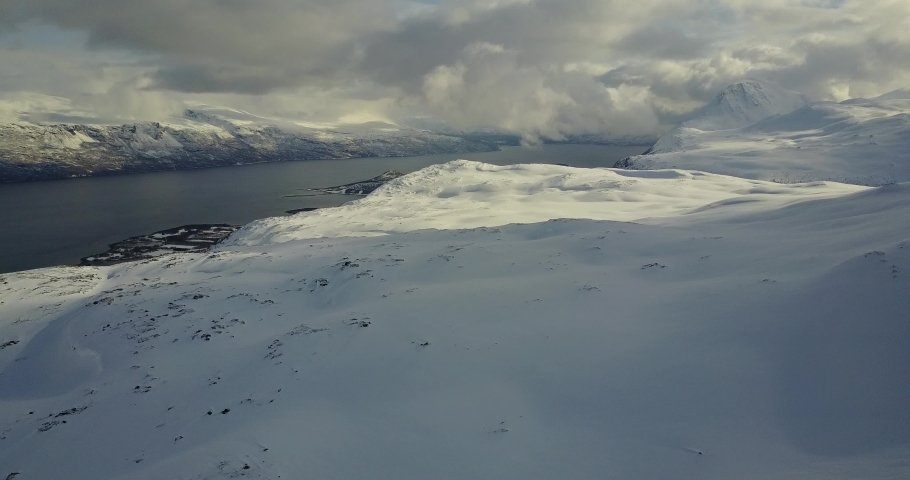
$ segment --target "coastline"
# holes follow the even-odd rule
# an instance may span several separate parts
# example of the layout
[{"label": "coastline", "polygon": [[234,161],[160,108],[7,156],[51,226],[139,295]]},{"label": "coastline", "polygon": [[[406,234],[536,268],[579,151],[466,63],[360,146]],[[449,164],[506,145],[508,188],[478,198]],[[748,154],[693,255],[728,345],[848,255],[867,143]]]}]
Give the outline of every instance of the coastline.
[{"label": "coastline", "polygon": [[619,147],[596,145],[545,145],[537,148],[503,147],[500,151],[465,155],[455,154],[421,156],[278,162],[227,168],[213,168],[72,179],[68,181],[24,182],[0,185],[0,203],[8,206],[0,214],[0,221],[11,227],[0,231],[0,273],[18,272],[55,266],[76,265],[83,259],[109,250],[109,246],[127,239],[186,225],[244,225],[254,220],[297,213],[306,209],[337,207],[359,196],[344,195],[340,187],[350,185],[352,193],[367,193],[365,180],[390,170],[408,173],[430,166],[461,158],[497,165],[524,163],[568,164],[577,167],[608,167],[621,158],[642,152],[643,147]]},{"label": "coastline", "polygon": [[241,226],[225,224],[200,224],[198,225],[186,225],[160,231],[145,235],[136,236],[111,244],[106,252],[81,258],[78,266],[106,266],[124,263],[151,259],[175,253],[202,252],[221,242]]}]

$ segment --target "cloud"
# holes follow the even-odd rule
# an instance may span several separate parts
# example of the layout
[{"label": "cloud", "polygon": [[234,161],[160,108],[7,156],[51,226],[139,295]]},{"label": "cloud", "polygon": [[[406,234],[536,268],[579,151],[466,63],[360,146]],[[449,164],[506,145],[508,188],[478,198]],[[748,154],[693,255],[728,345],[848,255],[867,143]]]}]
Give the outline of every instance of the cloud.
[{"label": "cloud", "polygon": [[283,87],[292,87],[298,82],[284,71],[266,67],[251,67],[239,68],[229,65],[216,65],[188,64],[162,67],[151,75],[152,82],[149,88],[180,91],[190,93],[225,92],[259,95],[268,93]]},{"label": "cloud", "polygon": [[687,34],[672,25],[662,25],[653,23],[644,26],[621,39],[616,45],[617,51],[630,55],[659,59],[691,59],[704,55],[711,45],[711,39],[693,34]]},{"label": "cloud", "polygon": [[[300,82],[310,76],[334,76],[356,57],[356,41],[359,36],[395,22],[393,11],[382,3],[362,0],[264,0],[253,2],[234,0],[163,0],[151,2],[125,2],[118,0],[28,0],[28,2],[5,2],[0,5],[0,17],[20,24],[30,22],[48,22],[63,29],[86,32],[86,46],[97,49],[124,49],[143,54],[156,55],[165,70],[161,77],[169,80],[163,87],[181,89],[185,80],[189,92],[204,86],[214,90],[227,88],[228,80],[240,80],[247,85],[246,89],[266,91],[291,83]],[[260,73],[263,69],[277,69],[286,79],[279,81]],[[259,87],[251,86],[260,78],[264,83]],[[189,72],[202,79],[190,78]]]},{"label": "cloud", "polygon": [[120,99],[123,117],[163,115],[183,100],[222,102],[253,109],[290,111],[304,118],[435,116],[460,128],[494,128],[518,133],[528,138],[597,132],[658,132],[705,102],[727,84],[747,78],[766,78],[819,99],[841,100],[847,96],[872,96],[910,85],[910,1],[893,0],[638,0],[632,5],[624,0],[213,0],[163,0],[152,2],[124,2],[120,0],[11,0],[0,5],[0,91],[33,92],[73,99],[73,103],[112,113],[118,109],[109,99]]},{"label": "cloud", "polygon": [[526,142],[534,142],[540,137],[561,139],[568,134],[611,132],[615,134],[647,134],[654,131],[658,121],[648,104],[632,95],[607,86],[585,73],[525,65],[521,65],[518,60],[519,54],[500,45],[485,43],[475,43],[466,47],[458,61],[451,65],[438,66],[424,77],[423,94],[431,110],[458,129],[491,128],[519,133]]}]

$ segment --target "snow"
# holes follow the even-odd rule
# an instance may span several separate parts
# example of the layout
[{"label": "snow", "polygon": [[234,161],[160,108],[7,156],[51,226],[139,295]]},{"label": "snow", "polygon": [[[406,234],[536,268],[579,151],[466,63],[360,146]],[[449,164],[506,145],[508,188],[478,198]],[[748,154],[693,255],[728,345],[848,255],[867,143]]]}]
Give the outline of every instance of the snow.
[{"label": "snow", "polygon": [[[405,175],[344,206],[252,222],[207,253],[178,253],[111,267],[63,267],[0,275],[0,478],[185,479],[373,478],[572,479],[905,479],[910,471],[910,224],[910,184],[881,179],[910,179],[906,153],[909,100],[897,92],[877,99],[803,105],[801,96],[749,81],[729,90],[658,144],[657,153],[634,158],[633,166],[652,170],[585,169],[537,164],[501,166],[458,160]],[[879,187],[824,181],[794,182],[801,179],[851,179]],[[151,125],[137,137],[166,142]]]},{"label": "snow", "polygon": [[[730,122],[722,130],[702,130],[695,128],[687,121],[660,139],[647,155],[631,157],[632,168],[644,169],[683,168],[754,179],[769,180],[786,183],[825,180],[874,186],[910,181],[910,151],[907,147],[910,136],[910,101],[899,91],[872,100],[858,99],[840,103],[824,102],[810,104],[783,114],[769,116],[749,124]],[[782,102],[763,108],[762,112],[784,112],[795,106],[791,101]],[[727,119],[723,114],[711,118]]]},{"label": "snow", "polygon": [[899,89],[880,96],[874,99],[882,101],[886,100],[903,99],[910,99],[910,88],[905,88],[903,89]]},{"label": "snow", "polygon": [[177,128],[209,129],[214,128],[229,133],[241,132],[266,126],[274,126],[288,132],[303,133],[323,141],[337,140],[346,136],[354,136],[358,138],[384,138],[391,134],[401,133],[404,129],[399,126],[384,122],[367,121],[354,123],[348,122],[311,122],[294,119],[261,116],[246,111],[220,106],[212,106],[196,102],[188,102],[190,108],[185,111],[183,116],[172,118],[171,125]]},{"label": "snow", "polygon": [[821,182],[797,185],[785,185],[683,170],[643,171],[576,168],[542,164],[499,166],[464,160],[459,160],[440,165],[432,166],[389,182],[367,197],[333,209],[325,209],[257,221],[245,226],[226,242],[233,245],[255,245],[324,237],[355,236],[371,236],[433,228],[456,229],[503,225],[511,223],[534,223],[559,218],[581,218],[601,220],[655,222],[661,218],[691,214],[700,210],[723,209],[724,202],[738,205],[736,212],[777,207],[812,198],[823,198],[861,191],[865,187]]},{"label": "snow", "polygon": [[458,160],[396,179],[365,198],[339,208],[253,222],[212,253],[177,254],[113,267],[48,269],[5,275],[0,280],[0,344],[19,341],[0,350],[0,474],[19,472],[21,478],[160,479],[279,478],[558,478],[805,479],[900,478],[910,471],[910,344],[910,294],[910,183],[874,188],[828,183],[786,185],[683,170],[629,171],[538,165],[502,167]]},{"label": "snow", "polygon": [[53,149],[64,149],[77,150],[81,148],[84,143],[94,143],[96,141],[79,131],[71,131],[64,128],[54,128],[52,127],[45,130],[43,137],[43,147]]},{"label": "snow", "polygon": [[[34,124],[21,119],[11,123],[0,122],[0,181],[11,182],[96,175],[199,168],[278,161],[322,159],[426,155],[444,153],[469,153],[496,150],[496,145],[483,141],[405,128],[379,121],[306,127],[305,122],[261,117],[239,110],[196,105],[178,117],[169,118],[169,123],[144,122],[116,125],[84,123],[46,123],[51,117],[37,115]],[[96,119],[65,117],[66,121],[92,121]]]},{"label": "snow", "polygon": [[738,129],[768,118],[789,113],[809,104],[809,100],[804,95],[784,89],[774,83],[757,81],[745,81],[728,86],[709,103],[686,118],[675,128],[660,138],[650,150],[655,153],[679,150],[688,147],[687,140],[702,133]]},{"label": "snow", "polygon": [[144,155],[154,157],[160,157],[169,155],[178,150],[182,150],[184,146],[174,138],[158,123],[135,125],[133,133],[128,139],[128,143],[131,150],[140,152]]},{"label": "snow", "polygon": [[714,100],[682,123],[684,127],[707,131],[740,128],[773,116],[789,113],[810,103],[804,95],[784,89],[774,83],[758,81],[745,81],[728,86],[725,90],[717,95]]}]

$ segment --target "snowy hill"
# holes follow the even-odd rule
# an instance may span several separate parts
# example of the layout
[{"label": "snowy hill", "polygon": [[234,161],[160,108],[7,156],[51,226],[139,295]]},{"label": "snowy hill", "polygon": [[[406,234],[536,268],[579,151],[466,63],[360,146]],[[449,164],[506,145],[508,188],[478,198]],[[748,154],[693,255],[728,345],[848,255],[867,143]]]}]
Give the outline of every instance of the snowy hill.
[{"label": "snowy hill", "polygon": [[731,85],[717,95],[713,101],[682,122],[682,126],[706,131],[723,130],[743,127],[772,116],[789,113],[808,104],[809,100],[804,95],[784,89],[772,83],[755,81],[746,81]]},{"label": "snowy hill", "polygon": [[712,101],[683,120],[680,125],[660,138],[648,152],[655,153],[678,150],[687,146],[686,139],[698,133],[741,128],[776,115],[786,114],[809,104],[808,98],[801,94],[784,89],[772,83],[755,81],[743,81],[729,86],[715,97]]},{"label": "snowy hill", "polygon": [[489,143],[386,124],[342,125],[309,125],[281,119],[259,117],[244,111],[201,106],[186,110],[184,116],[167,123],[151,122],[123,125],[0,123],[0,182],[4,182],[165,170],[197,168],[276,161],[383,156],[404,156],[443,153],[462,153],[495,150],[495,146]]},{"label": "snowy hill", "polygon": [[910,180],[910,101],[899,91],[874,99],[859,99],[838,103],[824,102],[811,104],[785,112],[800,102],[781,101],[759,111],[779,113],[744,124],[765,114],[740,117],[742,122],[728,121],[731,117],[725,113],[709,116],[708,125],[723,125],[731,127],[719,130],[695,128],[691,125],[705,125],[701,116],[685,122],[659,140],[646,155],[623,160],[617,167],[644,169],[683,168],[744,177],[785,182],[828,180],[867,185],[878,185]]},{"label": "snowy hill", "polygon": [[538,164],[532,165],[497,166],[462,160],[429,167],[389,182],[364,199],[331,209],[322,209],[306,215],[265,219],[248,224],[228,240],[228,244],[252,246],[313,238],[349,236],[371,236],[433,228],[439,229],[472,228],[519,223],[533,223],[564,217],[631,222],[648,222],[667,217],[683,215],[710,205],[720,210],[725,201],[736,205],[739,213],[759,209],[776,208],[811,198],[823,198],[861,191],[859,187],[821,182],[793,187],[690,171],[630,171],[607,169],[579,169]]},{"label": "snowy hill", "polygon": [[459,161],[405,175],[347,206],[251,223],[213,252],[176,255],[111,267],[53,268],[0,276],[0,478],[185,479],[397,478],[591,479],[670,478],[872,479],[903,478],[910,469],[910,387],[910,327],[905,318],[910,306],[910,183],[873,188],[823,182],[788,185],[680,170],[630,171],[537,165],[503,167]]},{"label": "snowy hill", "polygon": [[910,99],[910,88],[902,88],[904,89],[899,89],[875,98],[874,100],[884,101],[887,100],[906,100]]}]

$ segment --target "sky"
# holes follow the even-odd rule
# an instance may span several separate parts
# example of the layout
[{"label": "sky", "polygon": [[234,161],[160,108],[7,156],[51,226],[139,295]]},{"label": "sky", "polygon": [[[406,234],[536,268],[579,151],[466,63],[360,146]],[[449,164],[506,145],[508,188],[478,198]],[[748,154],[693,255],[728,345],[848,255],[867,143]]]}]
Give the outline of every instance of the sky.
[{"label": "sky", "polygon": [[3,0],[0,4],[0,121],[166,121],[196,102],[307,122],[350,123],[377,121],[414,125],[445,124],[458,130],[504,130],[530,139],[580,134],[651,135],[665,131],[687,113],[703,105],[727,85],[746,79],[768,80],[822,101],[874,96],[910,86],[910,2],[903,0],[262,0],[160,0],[141,2],[118,0]]}]

